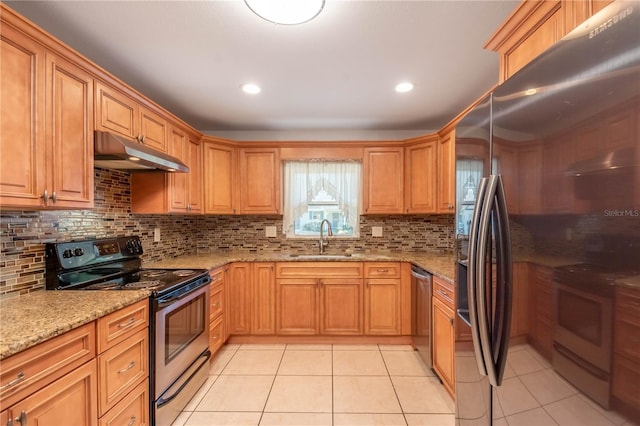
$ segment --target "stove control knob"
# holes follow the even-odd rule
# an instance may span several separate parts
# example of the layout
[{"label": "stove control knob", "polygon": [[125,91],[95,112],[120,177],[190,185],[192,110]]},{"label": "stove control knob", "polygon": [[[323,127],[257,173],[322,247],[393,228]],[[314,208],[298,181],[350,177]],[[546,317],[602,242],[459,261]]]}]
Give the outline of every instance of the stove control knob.
[{"label": "stove control knob", "polygon": [[128,249],[129,254],[135,254],[135,249],[134,245],[133,240],[128,240],[125,245],[126,245],[127,251]]},{"label": "stove control knob", "polygon": [[74,256],[73,251],[70,249],[65,249],[62,254],[63,258],[70,258]]},{"label": "stove control knob", "polygon": [[84,250],[81,248],[76,248],[73,252],[75,256],[82,256],[84,254]]}]

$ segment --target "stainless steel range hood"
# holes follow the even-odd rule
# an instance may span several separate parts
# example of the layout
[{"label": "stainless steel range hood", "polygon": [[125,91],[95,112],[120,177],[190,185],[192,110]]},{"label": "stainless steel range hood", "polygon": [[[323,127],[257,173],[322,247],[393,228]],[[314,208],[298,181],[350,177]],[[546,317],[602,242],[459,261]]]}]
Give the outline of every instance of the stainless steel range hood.
[{"label": "stainless steel range hood", "polygon": [[189,168],[179,159],[146,146],[144,144],[133,141],[109,132],[99,131],[95,131],[94,140],[94,165],[102,168],[138,171],[189,172]]},{"label": "stainless steel range hood", "polygon": [[602,174],[607,174],[626,169],[635,165],[635,151],[632,147],[604,153],[596,157],[576,162],[570,165],[564,175],[575,177]]}]

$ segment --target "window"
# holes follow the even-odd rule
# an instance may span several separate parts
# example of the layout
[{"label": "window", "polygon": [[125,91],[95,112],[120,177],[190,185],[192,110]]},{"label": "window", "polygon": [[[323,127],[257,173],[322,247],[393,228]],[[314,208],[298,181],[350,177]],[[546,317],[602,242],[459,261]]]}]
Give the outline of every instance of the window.
[{"label": "window", "polygon": [[326,218],[331,224],[334,237],[359,237],[359,218],[361,167],[360,163],[352,161],[336,162],[302,161],[285,162],[284,199],[284,220],[283,229],[287,237],[316,237],[320,235],[320,224]]}]

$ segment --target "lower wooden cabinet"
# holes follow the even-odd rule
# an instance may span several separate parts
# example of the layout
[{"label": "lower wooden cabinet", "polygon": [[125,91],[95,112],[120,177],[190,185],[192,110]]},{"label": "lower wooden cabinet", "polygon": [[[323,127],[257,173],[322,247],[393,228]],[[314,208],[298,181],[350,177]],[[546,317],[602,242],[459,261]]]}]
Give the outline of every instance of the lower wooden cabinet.
[{"label": "lower wooden cabinet", "polygon": [[441,379],[444,386],[451,395],[454,396],[454,385],[455,381],[454,370],[455,318],[454,303],[454,299],[446,296],[453,296],[453,285],[445,282],[434,276],[433,283],[432,316],[433,344],[432,349],[433,368]]},{"label": "lower wooden cabinet", "polygon": [[247,262],[232,263],[229,267],[229,282],[228,289],[229,303],[228,326],[230,335],[247,335],[251,333],[251,300],[252,296],[251,275],[251,264]]},{"label": "lower wooden cabinet", "polygon": [[319,313],[318,290],[318,281],[313,278],[302,278],[292,279],[277,279],[276,289],[277,309],[276,328],[277,334],[284,335],[290,334],[295,335],[314,335],[319,333]]},{"label": "lower wooden cabinet", "polygon": [[116,405],[104,416],[99,419],[99,426],[118,426],[122,425],[143,426],[149,425],[149,381],[146,380],[141,383]]},{"label": "lower wooden cabinet", "polygon": [[[40,425],[98,425],[97,387],[98,377],[95,359],[94,359],[10,407],[3,413],[3,424]],[[14,423],[9,423],[10,419]]]},{"label": "lower wooden cabinet", "polygon": [[275,267],[273,262],[238,262],[230,265],[229,270],[229,335],[242,335],[259,334],[266,335],[275,334]]},{"label": "lower wooden cabinet", "polygon": [[529,294],[528,312],[529,322],[529,343],[533,345],[544,357],[551,360],[551,355],[553,343],[553,330],[555,322],[555,309],[553,293],[553,273],[552,268],[540,265],[536,265],[530,269],[528,294]]},{"label": "lower wooden cabinet", "polygon": [[226,296],[225,268],[221,267],[210,272],[211,279],[210,286],[210,339],[209,348],[214,355],[226,340],[225,325],[225,314],[226,310],[225,303]]},{"label": "lower wooden cabinet", "polygon": [[401,273],[400,262],[386,263],[373,262],[365,264],[364,312],[365,320],[364,334],[369,335],[387,335],[392,336],[401,334]]},{"label": "lower wooden cabinet", "polygon": [[320,304],[320,333],[331,335],[360,335],[363,333],[362,306],[362,279],[356,278],[319,278]]},{"label": "lower wooden cabinet", "polygon": [[640,290],[619,286],[615,292],[614,345],[612,379],[612,393],[616,401],[620,401],[632,410],[635,410],[634,415],[640,415]]}]

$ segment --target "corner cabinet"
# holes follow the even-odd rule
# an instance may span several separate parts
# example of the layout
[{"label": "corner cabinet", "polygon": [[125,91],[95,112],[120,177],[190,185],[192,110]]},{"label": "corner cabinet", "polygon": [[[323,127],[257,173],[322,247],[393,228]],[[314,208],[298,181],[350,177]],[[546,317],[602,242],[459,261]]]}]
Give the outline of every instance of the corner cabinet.
[{"label": "corner cabinet", "polygon": [[363,164],[363,192],[364,214],[399,214],[404,212],[404,177],[403,173],[404,153],[404,148],[388,147],[365,148]]},{"label": "corner cabinet", "polygon": [[437,154],[437,213],[448,213],[453,214],[455,207],[455,129],[441,135],[438,141]]},{"label": "corner cabinet", "polygon": [[41,45],[6,22],[3,9],[3,19],[0,32],[1,38],[0,64],[2,101],[0,111],[0,206],[5,207],[42,208],[92,208],[94,192],[93,181],[93,78],[81,68],[48,51]]},{"label": "corner cabinet", "polygon": [[280,192],[280,161],[278,148],[240,148],[239,153],[240,214],[279,214],[281,209]]}]

